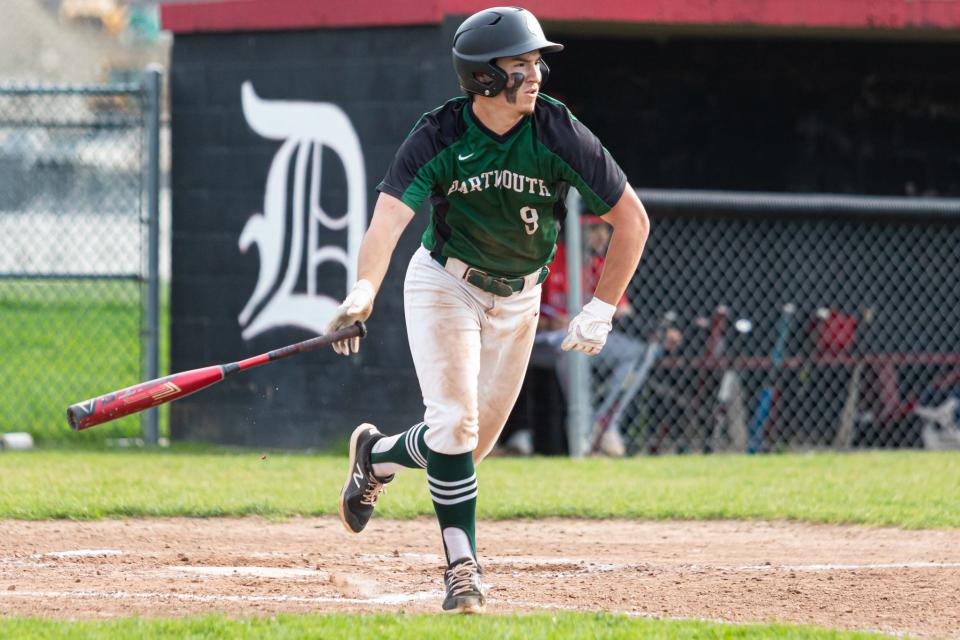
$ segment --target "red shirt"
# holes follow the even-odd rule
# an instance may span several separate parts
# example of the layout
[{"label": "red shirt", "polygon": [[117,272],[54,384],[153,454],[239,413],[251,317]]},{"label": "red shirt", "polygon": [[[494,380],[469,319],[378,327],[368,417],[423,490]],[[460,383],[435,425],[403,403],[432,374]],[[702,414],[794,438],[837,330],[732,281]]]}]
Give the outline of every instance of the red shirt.
[{"label": "red shirt", "polygon": [[[556,253],[553,260],[549,265],[550,275],[542,285],[541,314],[548,317],[567,316],[567,296],[568,290],[567,261],[564,243],[558,243]],[[581,290],[583,298],[582,303],[586,303],[592,298],[598,282],[602,273],[605,260],[603,256],[593,255],[583,270],[581,276]],[[630,305],[628,299],[625,294],[621,299],[618,306]]]}]

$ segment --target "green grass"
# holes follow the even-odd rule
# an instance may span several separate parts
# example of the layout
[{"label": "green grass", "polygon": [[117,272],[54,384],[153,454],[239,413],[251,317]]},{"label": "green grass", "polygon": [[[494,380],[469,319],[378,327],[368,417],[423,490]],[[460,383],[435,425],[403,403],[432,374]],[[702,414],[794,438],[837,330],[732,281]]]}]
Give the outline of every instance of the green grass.
[{"label": "green grass", "polygon": [[[477,516],[487,519],[564,516],[590,518],[689,519],[788,519],[826,523],[856,523],[914,528],[960,527],[960,453],[900,451],[845,454],[790,454],[759,456],[689,456],[622,459],[488,459],[477,468],[482,488]],[[235,516],[255,514],[273,518],[336,513],[336,499],[345,471],[345,459],[340,456],[267,453],[265,460],[260,452],[35,450],[0,454],[0,518],[30,519],[147,516]],[[406,519],[433,513],[421,471],[400,474],[378,507],[378,517]]]},{"label": "green grass", "polygon": [[[140,435],[140,416],[129,417],[84,433],[74,434],[67,425],[64,409],[71,404],[142,380],[140,336],[141,327],[140,284],[132,281],[92,281],[16,280],[0,282],[0,350],[4,363],[0,370],[0,432],[23,431],[30,432],[38,442],[76,441],[91,443],[119,437],[134,437]],[[165,342],[167,332],[163,329],[161,335]]]},{"label": "green grass", "polygon": [[[898,452],[835,454],[634,458],[623,460],[597,459],[490,459],[477,468],[483,489],[479,504],[480,518],[572,516],[591,518],[755,518],[857,523],[924,528],[960,526],[960,453]],[[112,516],[202,516],[258,514],[273,518],[334,513],[346,460],[342,456],[177,448],[171,451],[40,450],[0,453],[0,518],[94,518]],[[397,614],[304,616],[298,615],[233,620],[220,616],[168,620],[131,618],[105,621],[71,621],[12,618],[0,620],[1,638],[277,638],[525,638],[775,638],[866,638],[883,636],[788,625],[733,625],[703,621],[635,619],[613,614],[560,612],[531,615],[460,617]],[[433,513],[420,471],[401,474],[378,507],[378,518],[409,518]]]},{"label": "green grass", "polygon": [[33,640],[51,638],[94,640],[113,640],[117,638],[240,639],[266,638],[295,640],[329,638],[371,638],[376,640],[409,638],[446,640],[484,638],[530,640],[554,638],[575,639],[584,638],[689,640],[768,638],[783,640],[818,639],[845,640],[886,637],[875,634],[827,630],[810,627],[786,625],[731,625],[697,621],[671,621],[632,619],[622,615],[579,613],[556,613],[531,615],[454,617],[400,614],[300,616],[287,615],[278,617],[232,620],[222,617],[208,617],[171,620],[157,619],[130,619],[74,622],[28,619],[0,620],[0,636],[8,640]]}]

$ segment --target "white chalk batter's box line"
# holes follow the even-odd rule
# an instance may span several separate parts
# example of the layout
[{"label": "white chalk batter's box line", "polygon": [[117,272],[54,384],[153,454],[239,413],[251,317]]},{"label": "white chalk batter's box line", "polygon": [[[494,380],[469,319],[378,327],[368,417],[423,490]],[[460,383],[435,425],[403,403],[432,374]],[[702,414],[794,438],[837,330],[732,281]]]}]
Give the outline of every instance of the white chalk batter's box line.
[{"label": "white chalk batter's box line", "polygon": [[[125,600],[135,599],[148,600],[173,600],[204,603],[217,603],[221,602],[242,603],[270,602],[275,603],[331,604],[395,605],[443,599],[443,591],[421,591],[410,594],[388,594],[367,598],[358,598],[338,596],[325,596],[309,597],[303,596],[200,594],[153,592],[107,591],[79,590],[81,591],[16,591],[8,592],[0,591],[0,597],[53,599],[58,598],[70,599],[89,598]],[[522,601],[518,600],[504,600],[502,604],[517,608],[571,611],[594,611],[595,609],[566,604]],[[639,618],[658,618],[683,620],[692,618],[663,617],[653,613],[624,611],[611,612]]]},{"label": "white chalk batter's box line", "polygon": [[442,598],[444,593],[440,591],[418,592],[411,594],[388,594],[367,598],[357,598],[338,596],[309,596],[198,594],[166,592],[93,591],[89,590],[67,591],[15,591],[0,591],[0,597],[17,598],[75,598],[175,600],[206,603],[223,602],[265,602],[314,604],[327,603],[366,604],[382,604],[386,605],[397,604]]},{"label": "white chalk batter's box line", "polygon": [[[554,577],[571,577],[579,575],[625,570],[673,570],[708,571],[715,570],[757,572],[792,571],[803,572],[876,570],[943,570],[960,568],[960,562],[933,562],[919,561],[884,563],[821,563],[797,565],[779,565],[769,564],[732,566],[720,565],[687,564],[667,565],[648,563],[599,563],[578,558],[523,556],[484,557],[484,564],[492,566],[579,566],[576,570],[551,572]],[[276,567],[240,566],[169,566],[167,570],[219,576],[242,575],[281,579],[311,577],[325,575],[319,570]],[[140,556],[153,555],[112,549],[74,549],[34,554],[30,558],[39,559],[83,558],[114,557],[124,555]],[[422,553],[400,553],[396,554],[361,554],[359,558],[380,561],[411,560],[441,564],[443,560],[439,555]],[[33,562],[8,557],[0,559],[0,566],[29,567],[44,568],[58,565],[53,563]],[[259,558],[268,557],[268,553],[256,552],[250,556]]]},{"label": "white chalk batter's box line", "polygon": [[[741,571],[799,571],[803,572],[832,571],[875,570],[902,569],[949,569],[960,568],[960,562],[930,562],[918,561],[916,562],[880,563],[858,564],[854,563],[833,563],[798,565],[749,565],[734,567],[734,569]],[[708,568],[717,568],[715,565]]]}]

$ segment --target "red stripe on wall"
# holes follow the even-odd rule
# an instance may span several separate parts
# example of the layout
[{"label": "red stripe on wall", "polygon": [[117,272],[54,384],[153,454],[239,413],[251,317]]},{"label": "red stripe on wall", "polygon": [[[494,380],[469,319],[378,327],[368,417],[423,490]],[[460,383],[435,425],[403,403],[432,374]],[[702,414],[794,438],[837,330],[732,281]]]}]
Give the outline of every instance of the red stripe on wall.
[{"label": "red stripe on wall", "polygon": [[[960,29],[960,1],[952,0],[606,0],[593,6],[583,0],[528,0],[519,4],[534,12],[541,20],[579,22],[590,21],[669,25],[754,25],[758,26],[863,29],[896,29],[917,28]],[[392,26],[439,23],[445,16],[467,15],[497,3],[493,1],[457,0],[216,0],[210,1],[163,4],[161,10],[163,28],[176,32],[276,30],[327,27]]]}]

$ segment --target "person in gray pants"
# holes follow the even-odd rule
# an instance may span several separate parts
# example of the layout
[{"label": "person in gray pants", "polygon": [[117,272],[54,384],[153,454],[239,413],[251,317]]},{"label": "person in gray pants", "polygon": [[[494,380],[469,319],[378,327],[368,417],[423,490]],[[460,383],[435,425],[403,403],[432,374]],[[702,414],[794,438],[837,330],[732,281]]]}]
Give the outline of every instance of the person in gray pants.
[{"label": "person in gray pants", "polygon": [[[568,317],[566,312],[568,284],[565,247],[558,242],[558,250],[550,266],[551,276],[543,286],[538,330],[529,366],[537,368],[555,368],[564,396],[568,397],[569,376],[567,369],[568,359],[562,356],[560,346],[567,332]],[[591,359],[591,365],[605,377],[593,418],[595,428],[613,412],[627,377],[643,361],[649,346],[647,340],[634,337],[617,328],[608,333],[607,347]],[[610,227],[598,216],[583,216],[581,220],[584,229],[585,251],[585,263],[581,276],[583,280],[582,291],[591,291],[603,269],[606,250],[610,237]],[[625,450],[624,435],[617,424],[604,432],[598,443],[598,452],[611,456],[624,456]],[[683,339],[678,329],[670,328],[665,330],[661,338],[661,348],[655,352],[657,359],[665,352],[675,349]],[[518,432],[508,441],[507,447],[522,453],[532,453],[530,433]],[[616,306],[614,321],[631,316],[634,310],[625,294]],[[650,337],[655,332],[651,331],[641,334]]]}]

